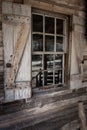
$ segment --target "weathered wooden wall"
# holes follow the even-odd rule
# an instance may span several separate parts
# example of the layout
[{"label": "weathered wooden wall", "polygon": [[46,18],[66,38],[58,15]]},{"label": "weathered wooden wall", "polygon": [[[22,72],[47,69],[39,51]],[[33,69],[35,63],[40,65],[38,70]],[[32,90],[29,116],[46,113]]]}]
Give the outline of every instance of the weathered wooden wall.
[{"label": "weathered wooden wall", "polygon": [[[78,117],[77,112],[78,112],[77,107],[77,106],[72,110],[72,108],[75,103],[76,106],[79,100],[80,100],[84,101],[86,105],[85,106],[87,112],[87,90],[85,87],[85,91],[78,92],[77,89],[74,93],[74,90],[72,94],[72,92],[69,92],[73,90],[68,90],[66,91],[70,91],[64,95],[58,94],[62,92],[54,92],[56,93],[56,97],[54,93],[47,94],[40,97],[40,95],[34,95],[33,98],[30,99],[28,104],[18,102],[13,104],[4,104],[0,106],[0,111],[2,115],[0,118],[1,118],[1,121],[0,126],[1,124],[4,128],[5,122],[7,127],[8,120],[7,118],[9,117],[9,122],[14,124],[11,126],[11,130],[14,129],[21,128],[23,124],[24,125],[26,126],[32,123],[37,123],[37,117],[39,121],[44,120],[52,115],[52,119],[54,114],[51,113],[50,115],[49,111],[52,107],[54,111],[55,110],[54,107],[56,106],[57,111],[55,111],[55,116],[58,112],[59,116],[57,118],[57,123],[58,121],[59,125],[61,124],[61,120],[59,119],[63,119],[62,122],[65,121],[65,125],[71,119],[70,116],[74,118],[73,121],[75,118],[75,116]],[[54,12],[62,13],[70,16],[71,20],[71,24],[69,40],[70,44],[69,45],[69,60],[70,80],[70,86],[72,89],[82,87],[84,86],[82,82],[81,75],[81,68],[80,66],[83,59],[84,55],[87,55],[87,48],[86,41],[84,37],[84,4],[83,0],[38,0],[24,0],[25,4],[31,4],[33,8],[34,7],[37,8]],[[1,47],[0,54],[0,58],[1,58],[0,62],[1,64],[0,68],[2,68],[0,71],[1,76],[2,80],[0,80],[3,84],[3,49],[2,32],[2,28],[0,26],[1,31],[0,32],[0,49]],[[57,110],[63,109],[64,106],[65,108],[70,104],[71,110],[72,111],[67,111],[69,110],[63,111],[61,113]],[[24,1],[14,0],[4,0],[7,1],[21,3]],[[25,119],[29,119],[24,124],[24,119],[22,123],[21,122],[20,124],[19,119],[22,120],[23,118]],[[29,118],[32,117],[32,113],[36,114],[37,112],[37,115],[34,116],[33,120]],[[13,114],[8,115],[8,117],[6,115],[4,119],[4,114],[10,113],[14,112],[13,113]],[[55,127],[55,123],[54,121],[53,125],[51,121],[50,124],[48,121],[47,124],[49,123],[49,127],[51,123],[52,127],[54,125]],[[45,110],[47,107],[49,115],[48,117],[47,116],[47,114]],[[44,111],[45,116],[40,113],[40,111]],[[29,112],[30,108],[34,108],[31,110],[33,111]],[[14,113],[15,112],[19,111],[21,110],[21,112],[16,113]],[[1,20],[1,13],[0,14],[0,22]],[[38,112],[40,116],[41,117],[38,117]],[[85,81],[85,85],[87,86],[87,84]],[[38,108],[34,109],[36,106]],[[22,111],[24,108],[26,110]],[[68,126],[66,126],[66,128],[67,130]],[[0,7],[0,12],[1,12],[1,8]],[[16,117],[15,115],[17,115],[17,119]],[[17,120],[18,122],[16,122],[16,118]],[[78,125],[78,121],[77,124],[75,125]],[[63,130],[65,129],[65,126],[64,128]],[[67,118],[64,117],[66,116]],[[1,3],[0,5],[1,7]],[[3,123],[2,121],[3,119]]]},{"label": "weathered wooden wall", "polygon": [[[60,0],[27,0],[4,0],[4,1],[8,2],[7,1],[11,2],[28,4],[32,6],[33,7],[37,8],[54,12],[62,13],[70,16],[71,20],[70,36],[69,39],[69,61],[70,79],[70,87],[71,89],[75,88],[79,88],[87,85],[87,82],[83,83],[82,84],[81,64],[83,57],[87,55],[87,46],[86,41],[84,37],[84,15],[85,17],[84,8],[84,1],[82,0]],[[0,34],[0,65],[1,65],[0,70],[1,79],[0,81],[3,83],[3,51],[2,32],[2,29],[0,28],[1,29]],[[1,7],[0,9],[1,12]],[[0,17],[1,19],[1,14]],[[72,31],[71,29],[72,27]],[[1,3],[0,5],[1,6]]]},{"label": "weathered wooden wall", "polygon": [[[70,123],[71,122],[74,120],[78,120],[79,119],[78,114],[78,103],[79,101],[83,101],[84,102],[84,106],[87,116],[87,92],[86,87],[84,91],[84,89],[80,89],[76,91],[71,92],[71,90],[62,91],[62,93],[55,91],[57,92],[51,92],[35,95],[31,98],[27,104],[24,101],[11,103],[3,104],[1,105],[0,114],[0,128],[3,130],[19,130],[17,129],[26,130],[54,130],[54,128],[57,130],[59,130],[59,128],[68,123],[69,123],[73,126],[74,129],[75,124]],[[77,126],[79,122],[77,122],[76,124],[76,128]],[[30,127],[27,129],[24,127]],[[71,128],[73,128],[72,127],[68,127]],[[25,128],[26,129],[21,129],[24,128]],[[67,130],[69,129],[64,129]],[[5,115],[6,113],[6,117]],[[71,130],[70,128],[69,130]],[[76,130],[75,128],[74,130]]]},{"label": "weathered wooden wall", "polygon": [[[85,32],[85,23],[84,25],[85,19],[85,14],[84,1],[82,0],[70,0],[72,1],[66,0],[61,0],[63,1],[57,0],[28,0],[24,0],[25,5],[26,4],[30,4],[33,7],[49,11],[54,12],[62,13],[70,16],[71,20],[71,30],[69,27],[69,62],[70,78],[70,88],[73,89],[77,89],[81,87],[83,87],[87,85],[87,82],[82,83],[82,79],[84,76],[84,72],[82,72],[82,69],[84,70],[84,66],[86,67],[87,65],[87,64],[83,65],[82,66],[83,68],[81,69],[81,64],[84,59],[85,56],[87,56],[87,47],[86,40],[84,36]],[[86,69],[85,70],[85,75],[87,75],[87,69]]]},{"label": "weathered wooden wall", "polygon": [[[0,2],[0,99],[2,100],[4,96],[4,55],[3,42],[3,38],[2,25],[2,0]],[[24,0],[3,0],[3,1],[13,2],[16,3],[21,3],[22,5],[23,1]]]},{"label": "weathered wooden wall", "polygon": [[4,64],[3,53],[4,55],[3,50],[3,44],[2,31],[2,0],[0,0],[0,98],[2,98],[3,94],[3,89],[4,77],[3,79],[4,75],[4,69],[3,71],[4,67]]}]

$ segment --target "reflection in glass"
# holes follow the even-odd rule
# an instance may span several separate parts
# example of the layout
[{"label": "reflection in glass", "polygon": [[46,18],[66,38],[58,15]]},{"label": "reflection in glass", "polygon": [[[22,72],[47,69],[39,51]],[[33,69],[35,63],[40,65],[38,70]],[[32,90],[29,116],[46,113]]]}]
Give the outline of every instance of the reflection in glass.
[{"label": "reflection in glass", "polygon": [[56,51],[63,51],[63,37],[58,37],[57,35],[56,40]]},{"label": "reflection in glass", "polygon": [[42,55],[32,55],[32,75],[33,77],[37,75],[42,67]]},{"label": "reflection in glass", "polygon": [[49,17],[45,17],[45,33],[49,33],[54,34],[54,18]]},{"label": "reflection in glass", "polygon": [[33,40],[32,51],[43,51],[43,35],[35,34],[33,36]]},{"label": "reflection in glass", "polygon": [[[32,55],[32,78],[34,78],[32,83],[32,87],[39,87],[42,86],[42,79],[41,76],[42,76],[41,69],[42,69],[42,55]],[[35,78],[34,78],[35,77]]]},{"label": "reflection in glass", "polygon": [[55,75],[55,84],[61,84],[62,82],[62,74],[63,70],[62,67],[62,62],[63,56],[62,55],[58,55],[58,53],[55,57],[55,68],[56,66]]},{"label": "reflection in glass", "polygon": [[63,34],[63,24],[64,20],[60,19],[57,19],[56,22],[56,33],[59,34]]},{"label": "reflection in glass", "polygon": [[[49,54],[45,54],[47,55],[44,55],[44,70],[47,70],[45,71],[44,72],[44,85],[48,85],[53,83],[53,55]],[[49,68],[50,68],[50,69],[49,70]]]},{"label": "reflection in glass", "polygon": [[54,36],[45,36],[45,51],[54,51]]},{"label": "reflection in glass", "polygon": [[46,70],[48,68],[53,68],[53,55],[49,54],[45,54],[44,57],[44,69]]},{"label": "reflection in glass", "polygon": [[56,56],[55,54],[55,67],[59,68],[63,68],[62,67],[63,56],[61,54],[57,54]]},{"label": "reflection in glass", "polygon": [[33,26],[33,32],[43,32],[43,16],[35,14],[32,15],[32,21],[33,19],[32,24],[33,22],[32,28]]}]

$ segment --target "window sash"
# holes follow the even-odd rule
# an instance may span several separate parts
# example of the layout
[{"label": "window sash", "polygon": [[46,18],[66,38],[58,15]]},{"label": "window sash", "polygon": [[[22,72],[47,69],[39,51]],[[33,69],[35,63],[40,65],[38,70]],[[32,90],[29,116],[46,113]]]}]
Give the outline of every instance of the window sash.
[{"label": "window sash", "polygon": [[[66,53],[67,49],[67,35],[68,37],[67,32],[67,27],[66,29],[67,21],[67,17],[64,15],[65,16],[61,15],[56,15],[58,14],[54,15],[50,13],[47,14],[43,13],[43,11],[40,11],[40,12],[36,11],[37,12],[32,12],[32,16],[34,14],[39,15],[43,17],[43,32],[32,32],[32,36],[36,34],[38,35],[42,35],[43,37],[43,44],[42,42],[43,46],[43,50],[41,51],[32,51],[32,55],[42,55],[43,64],[42,65],[43,70],[44,68],[44,55],[50,54],[51,56],[51,54],[54,55],[59,54],[57,55],[62,55],[63,56],[62,63],[63,64],[62,67],[63,68],[62,73],[62,82],[64,85],[64,54]],[[46,33],[45,30],[45,17],[49,17],[54,18],[54,33],[53,34],[51,33]],[[49,37],[53,36],[54,38],[54,44],[53,42],[54,46],[54,52],[53,50],[51,51],[46,51],[45,48],[45,42],[46,44],[45,40],[45,36],[51,36]],[[63,34],[57,34],[56,29],[57,28],[56,25],[57,19],[63,20]],[[63,39],[63,44],[62,42],[63,46],[62,50],[63,48],[63,51],[59,50],[61,51],[56,51],[57,49],[56,50],[57,44],[57,37],[59,37]],[[55,84],[55,73],[54,75],[55,70],[53,70],[53,84]],[[43,77],[43,85],[44,87],[44,82],[45,82]],[[61,42],[59,45],[61,46]],[[42,12],[42,13],[43,14],[39,13]],[[44,72],[43,75],[44,77]]]}]

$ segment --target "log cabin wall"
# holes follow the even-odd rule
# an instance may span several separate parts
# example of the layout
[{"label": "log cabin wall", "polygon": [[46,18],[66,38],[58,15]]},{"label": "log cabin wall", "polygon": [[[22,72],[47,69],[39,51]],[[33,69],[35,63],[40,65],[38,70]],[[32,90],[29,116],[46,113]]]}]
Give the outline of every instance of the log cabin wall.
[{"label": "log cabin wall", "polygon": [[[81,70],[81,65],[82,65],[83,69],[82,67],[83,70],[84,68],[82,64],[80,64],[85,61],[86,61],[87,49],[86,41],[84,39],[84,9],[83,4],[84,4],[82,0],[64,0],[58,1],[60,0],[46,0],[25,0],[25,4],[33,5],[31,6],[34,8],[36,8],[53,12],[63,13],[61,14],[69,15],[71,19],[70,24],[71,22],[69,30],[70,31],[69,46],[69,62],[70,84],[70,88],[73,89],[77,89],[84,86],[87,86],[86,81],[84,85],[84,83],[82,83],[82,78],[84,71],[82,74]],[[82,94],[83,96],[87,95],[85,91],[87,90],[79,92],[71,93],[69,91],[69,95],[67,94],[63,97],[60,95],[59,99],[62,100],[66,99],[67,97],[70,99],[72,99],[67,103],[68,102],[64,102],[66,105],[72,102],[72,103],[76,103],[80,100],[86,100],[87,98],[87,97],[83,98],[82,99]],[[7,114],[9,111],[12,112],[16,111],[21,110],[24,108],[26,108],[26,106],[23,101],[23,104],[19,104],[19,102],[16,104],[9,104],[9,108],[8,106],[4,106],[5,112],[7,111]],[[42,109],[41,107],[46,104],[46,102],[45,100],[43,105],[43,102],[42,104],[43,98],[41,100],[39,96],[38,99],[41,102],[37,103],[37,99],[35,96],[34,99],[32,97],[31,99],[29,102],[30,104],[27,105],[27,108],[35,107],[35,105],[40,107]],[[56,100],[53,100],[53,94],[51,97],[48,93],[47,98],[44,96],[43,96],[46,101],[47,99],[47,104],[49,104],[51,102],[55,103],[51,106],[53,106],[57,103],[54,102],[58,100],[58,99],[55,98],[55,93],[54,95],[54,99]],[[68,124],[61,129],[63,130],[65,129],[70,130],[71,128],[71,124]],[[79,129],[78,121],[76,121],[75,124],[75,128]],[[23,1],[18,2],[20,1],[18,0],[19,1],[8,0],[10,2],[22,3]],[[75,96],[76,93],[76,98],[73,99],[73,95]],[[48,98],[48,94],[50,99],[51,98],[52,98],[50,101]],[[2,56],[2,61],[4,60],[3,57],[3,53]],[[2,70],[2,78],[3,76],[3,69]],[[2,52],[3,50],[3,43],[2,45]],[[57,108],[58,110],[59,102],[58,104]],[[16,125],[14,129],[18,127]],[[56,95],[58,98],[58,93]],[[33,100],[33,103],[30,101]],[[40,120],[43,119],[42,117]],[[86,65],[86,64],[84,65],[85,67]],[[10,106],[11,105],[13,105],[14,106]],[[81,95],[80,97],[78,96]],[[61,101],[60,104],[62,103]],[[29,110],[28,113],[29,115]],[[65,111],[64,114],[66,113]],[[71,111],[70,114],[71,116]],[[12,120],[11,117],[10,119]],[[84,43],[84,47],[83,45]],[[2,67],[3,68],[3,64]],[[21,126],[20,124],[19,126]],[[21,106],[23,107],[20,107]],[[62,106],[61,107],[62,109]],[[60,120],[60,117],[59,118]]]},{"label": "log cabin wall", "polygon": [[[6,1],[20,4],[27,4],[31,5],[32,8],[35,8],[49,11],[63,14],[71,16],[70,17],[70,22],[69,33],[70,31],[69,40],[69,72],[68,72],[70,76],[68,80],[70,81],[70,86],[68,86],[72,89],[77,89],[81,87],[86,86],[87,81],[83,82],[82,82],[84,75],[84,69],[86,65],[82,65],[82,62],[84,59],[87,59],[86,54],[87,56],[87,49],[86,40],[84,38],[84,15],[85,17],[84,10],[84,1],[80,0],[70,0],[72,1],[66,0],[60,0],[62,1],[56,0],[37,0],[19,0],[3,0]],[[0,53],[1,58],[0,62],[1,67],[0,74],[2,76],[0,76],[2,80],[0,80],[2,85],[3,83],[3,65],[4,67],[3,63],[4,59],[3,58],[3,50],[2,33],[2,28],[0,28],[1,29],[0,34]],[[0,11],[1,13],[1,9],[0,7]],[[82,69],[81,70],[81,65],[82,67]]]},{"label": "log cabin wall", "polygon": [[4,73],[3,68],[4,70],[4,65],[3,52],[3,45],[2,32],[2,0],[0,0],[0,98],[2,98],[4,93],[3,90],[4,77]]},{"label": "log cabin wall", "polygon": [[87,68],[86,70],[87,62],[87,46],[85,36],[85,23],[84,25],[85,20],[85,16],[84,1],[82,0],[70,0],[72,1],[66,0],[61,0],[63,1],[55,0],[24,0],[25,5],[26,4],[30,4],[32,8],[36,8],[49,11],[63,14],[68,15],[69,15],[70,19],[69,34],[69,51],[68,68],[68,75],[70,75],[68,79],[69,83],[69,88],[72,89],[77,89],[83,87],[87,85]]}]

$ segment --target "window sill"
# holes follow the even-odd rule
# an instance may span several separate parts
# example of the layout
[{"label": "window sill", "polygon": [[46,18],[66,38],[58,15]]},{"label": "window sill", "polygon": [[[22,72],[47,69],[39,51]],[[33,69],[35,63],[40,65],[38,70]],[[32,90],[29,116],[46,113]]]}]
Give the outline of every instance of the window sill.
[{"label": "window sill", "polygon": [[55,93],[55,92],[59,94],[63,92],[67,91],[71,92],[70,91],[67,86],[58,86],[58,87],[54,85],[50,85],[52,86],[46,86],[37,88],[33,88],[33,95],[42,95],[40,94],[44,95],[42,94],[48,94]]}]

